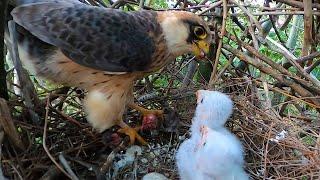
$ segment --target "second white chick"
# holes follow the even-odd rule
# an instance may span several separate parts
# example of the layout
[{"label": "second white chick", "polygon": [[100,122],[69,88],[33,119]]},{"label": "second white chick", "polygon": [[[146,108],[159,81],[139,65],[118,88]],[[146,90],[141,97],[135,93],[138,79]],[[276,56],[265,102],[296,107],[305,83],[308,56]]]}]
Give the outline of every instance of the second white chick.
[{"label": "second white chick", "polygon": [[232,113],[233,104],[230,98],[226,95],[220,92],[204,90],[199,90],[197,93],[197,106],[194,118],[193,119],[191,129],[191,138],[182,143],[176,155],[177,163],[179,174],[182,180],[229,180],[246,180],[249,178],[242,167],[244,162],[243,157],[243,150],[240,141],[224,127],[225,123]]}]

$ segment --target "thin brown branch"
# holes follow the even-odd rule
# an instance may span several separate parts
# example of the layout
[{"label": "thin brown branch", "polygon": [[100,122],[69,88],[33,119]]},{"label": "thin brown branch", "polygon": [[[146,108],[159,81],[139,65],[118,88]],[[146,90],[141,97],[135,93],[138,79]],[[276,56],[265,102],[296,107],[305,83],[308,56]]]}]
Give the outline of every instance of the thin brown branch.
[{"label": "thin brown branch", "polygon": [[[275,1],[287,4],[291,6],[300,8],[304,8],[304,3],[300,1],[292,0],[275,0]],[[318,9],[320,8],[320,4],[318,3],[313,3],[312,6],[314,8],[318,8]],[[307,0],[311,2],[313,1],[309,0]]]},{"label": "thin brown branch", "polygon": [[306,69],[306,72],[309,73],[320,64],[320,60],[319,59],[317,60]]},{"label": "thin brown branch", "polygon": [[222,44],[223,42],[223,38],[226,32],[226,22],[228,9],[227,6],[227,0],[223,0],[223,13],[222,26],[219,39],[219,43],[218,46],[214,63],[213,68],[210,79],[209,84],[208,86],[211,87],[213,86],[215,78],[217,71],[217,67],[219,62],[219,58],[221,53]]},{"label": "thin brown branch", "polygon": [[230,0],[230,2],[231,2],[239,7],[249,18],[249,20],[253,22],[256,26],[259,31],[261,37],[264,37],[265,32],[264,31],[261,25],[255,18],[249,10],[242,5],[238,3],[238,2],[234,0]]},{"label": "thin brown branch", "polygon": [[14,125],[10,110],[5,99],[0,98],[0,127],[3,128],[3,129],[6,134],[6,135],[13,144],[21,150],[23,150],[26,148],[20,139],[19,134],[16,129],[15,125]]},{"label": "thin brown branch", "polygon": [[304,8],[304,36],[302,52],[302,56],[310,55],[309,54],[310,52],[313,39],[312,38],[312,26],[313,22],[312,13],[312,1],[310,0],[303,0]]},{"label": "thin brown branch", "polygon": [[[280,74],[276,72],[271,68],[263,64],[256,61],[252,58],[238,50],[231,47],[230,45],[225,44],[224,43],[223,48],[230,52],[234,54],[240,59],[254,66],[259,69],[263,72],[270,75],[278,81],[290,87],[303,97],[313,97],[314,95],[300,85],[292,81],[285,78]],[[314,98],[316,99],[309,99],[317,106],[315,107],[320,108],[320,99]]]},{"label": "thin brown branch", "polygon": [[[294,55],[289,52],[285,47],[271,39],[272,38],[267,38],[267,42],[271,42],[272,45],[268,46],[275,51],[280,53],[285,56],[285,57],[297,70],[299,74],[309,81],[312,82],[316,89],[320,90],[320,81],[310,76],[300,65],[295,59],[296,59]],[[273,45],[277,47],[273,48]],[[317,93],[320,94],[320,92]]]},{"label": "thin brown branch", "polygon": [[43,142],[42,144],[44,149],[48,156],[51,160],[62,173],[66,175],[69,179],[73,179],[72,178],[60,165],[54,158],[50,153],[50,152],[47,147],[46,144],[47,133],[48,119],[49,110],[50,98],[50,94],[47,98],[47,100],[45,110],[46,110],[45,113],[45,123],[43,133]]}]

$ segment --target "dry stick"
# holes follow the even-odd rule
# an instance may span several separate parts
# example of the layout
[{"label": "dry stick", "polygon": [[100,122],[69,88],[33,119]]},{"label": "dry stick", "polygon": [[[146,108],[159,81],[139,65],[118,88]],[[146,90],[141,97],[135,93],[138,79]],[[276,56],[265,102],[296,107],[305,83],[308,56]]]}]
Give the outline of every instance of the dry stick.
[{"label": "dry stick", "polygon": [[202,15],[208,11],[209,11],[221,5],[222,4],[222,0],[218,1],[214,3],[211,5],[210,6],[210,7],[204,10],[199,13],[198,14],[198,15]]},{"label": "dry stick", "polygon": [[[296,59],[295,61],[298,63],[302,63],[309,60],[313,60],[312,59],[320,57],[320,51],[316,51],[318,52],[311,53],[310,55],[301,57]],[[286,69],[290,68],[292,65],[290,62],[287,62],[283,64],[283,67]],[[306,70],[309,74],[311,72],[309,72]]]},{"label": "dry stick", "polygon": [[[320,106],[315,106],[315,105],[304,100],[305,99],[312,99],[307,97],[301,98],[299,98],[292,95],[288,93],[288,92],[276,87],[273,87],[269,84],[267,84],[269,89],[273,91],[275,91],[282,94],[283,95],[297,101],[307,104],[314,108],[320,108]],[[261,84],[262,87],[262,82],[255,80],[256,83]],[[317,97],[312,97],[315,98]]]},{"label": "dry stick", "polygon": [[320,57],[320,51],[316,51],[318,52],[311,53],[310,55],[301,57],[295,60],[299,63],[301,63],[312,59]]},{"label": "dry stick", "polygon": [[45,123],[43,133],[43,142],[42,144],[44,149],[48,156],[51,160],[61,172],[63,172],[68,178],[72,179],[72,178],[59,164],[50,153],[46,145],[46,136],[47,132],[48,118],[49,109],[50,99],[50,93],[49,96],[48,95],[45,109],[46,110],[45,113]]},{"label": "dry stick", "polygon": [[250,21],[254,22],[254,23],[258,29],[261,37],[262,37],[266,36],[264,35],[265,33],[262,26],[261,25],[255,18],[249,10],[248,10],[243,6],[234,0],[230,0],[231,3],[232,1],[232,3],[237,5],[245,14],[249,17]]},{"label": "dry stick", "polygon": [[[233,54],[231,58],[231,56],[225,58],[229,59],[228,60],[227,64],[225,64],[225,65],[220,71],[217,75],[218,76],[215,76],[214,82],[216,82],[219,78],[220,80],[220,78],[224,73],[227,69],[232,63],[235,57]],[[222,49],[222,51],[226,51],[224,50]]]},{"label": "dry stick", "polygon": [[64,157],[62,153],[60,152],[59,156],[58,157],[61,163],[64,167],[68,173],[69,173],[73,180],[79,180],[79,179],[76,175],[72,170],[66,159]]},{"label": "dry stick", "polygon": [[[2,152],[2,145],[4,138],[4,133],[1,129],[0,131],[0,160],[1,162]],[[2,169],[2,165],[0,163],[0,179],[2,180],[6,180],[8,179],[4,177]]]},{"label": "dry stick", "polygon": [[[316,85],[315,89],[318,89],[320,95],[320,81],[312,77],[301,67],[299,63],[298,63],[293,59],[296,59],[294,55],[288,50],[285,47],[271,39],[272,38],[267,37],[267,41],[265,42],[271,42],[269,43],[273,44],[269,46],[273,51],[280,53],[285,56],[286,59],[295,66],[298,71],[303,77],[312,82],[315,87]],[[272,48],[274,47],[272,46],[273,45],[277,47],[276,48]]]},{"label": "dry stick", "polygon": [[[303,97],[313,97],[314,95],[310,92],[304,88],[300,85],[292,81],[287,79],[273,69],[265,65],[254,60],[254,59],[243,53],[239,50],[235,49],[229,45],[225,44],[224,43],[223,48],[230,52],[234,54],[240,59],[254,66],[263,72],[270,75],[271,76],[278,81],[292,88],[292,89]],[[309,99],[317,106],[315,107],[320,108],[320,100],[318,99]]]},{"label": "dry stick", "polygon": [[320,60],[319,59],[312,64],[306,69],[306,72],[309,73],[316,67],[320,64]]},{"label": "dry stick", "polygon": [[[289,5],[292,6],[300,8],[304,8],[304,4],[305,3],[294,0],[275,0],[275,1],[284,3]],[[318,9],[320,8],[320,4],[316,3],[313,3],[312,6],[314,8],[318,8]],[[310,0],[306,0],[311,2],[313,1]]]},{"label": "dry stick", "polygon": [[266,139],[267,142],[266,143],[264,151],[264,179],[266,179],[268,171],[267,170],[268,168],[267,167],[268,151],[269,144],[269,140],[271,136],[272,129],[274,125],[274,124],[273,122],[270,126],[269,131],[267,135],[268,137]]},{"label": "dry stick", "polygon": [[209,82],[209,87],[212,87],[215,82],[214,81],[217,72],[217,68],[219,61],[219,59],[221,52],[223,40],[223,38],[226,32],[226,26],[227,10],[228,12],[227,5],[227,0],[223,0],[223,12],[222,27],[219,41],[218,48],[216,54],[215,63],[214,61],[213,69],[211,73],[211,76]]},{"label": "dry stick", "polygon": [[[272,12],[268,11],[270,12],[258,12],[252,13],[252,16],[259,16],[276,15],[304,15],[304,11],[270,11]],[[230,16],[241,16],[245,15],[245,13],[234,13]],[[312,15],[320,16],[320,12],[312,11]]]},{"label": "dry stick", "polygon": [[182,82],[181,88],[183,89],[188,87],[188,86],[192,80],[197,69],[198,65],[198,64],[194,59],[193,62],[192,60],[188,66],[188,70]]},{"label": "dry stick", "polygon": [[276,35],[279,41],[283,44],[285,44],[285,43],[282,39],[277,28],[276,27],[275,23],[273,19],[273,17],[274,17],[276,16],[269,15],[269,18],[275,33],[276,33]]},{"label": "dry stick", "polygon": [[304,56],[308,55],[311,48],[311,44],[313,40],[312,39],[312,23],[313,25],[312,18],[312,0],[303,0],[304,8],[304,38],[302,52],[302,56]]},{"label": "dry stick", "polygon": [[[298,76],[291,73],[286,69],[281,66],[280,66],[271,59],[264,55],[259,52],[255,49],[253,47],[232,35],[228,35],[229,38],[234,41],[241,45],[246,49],[252,54],[262,60],[273,68],[277,70],[283,74],[294,79],[304,86],[308,87],[312,86],[311,83],[309,83],[305,81],[300,79]],[[316,92],[318,91],[316,90],[315,90]]]},{"label": "dry stick", "polygon": [[21,150],[25,150],[25,147],[19,136],[19,134],[17,131],[17,129],[14,124],[13,121],[10,110],[7,104],[7,101],[1,98],[0,99],[0,126],[4,131],[6,133],[6,137],[9,138],[10,142],[12,142],[14,146],[19,148]]},{"label": "dry stick", "polygon": [[107,159],[98,170],[99,170],[100,173],[105,174],[107,171],[111,166],[116,154],[120,151],[124,149],[124,146],[125,142],[128,142],[128,137],[124,138],[122,142],[115,148],[113,150],[108,156]]},{"label": "dry stick", "polygon": [[281,25],[279,29],[282,31],[283,31],[287,28],[291,21],[293,17],[293,15],[289,15],[285,20],[285,22]]}]

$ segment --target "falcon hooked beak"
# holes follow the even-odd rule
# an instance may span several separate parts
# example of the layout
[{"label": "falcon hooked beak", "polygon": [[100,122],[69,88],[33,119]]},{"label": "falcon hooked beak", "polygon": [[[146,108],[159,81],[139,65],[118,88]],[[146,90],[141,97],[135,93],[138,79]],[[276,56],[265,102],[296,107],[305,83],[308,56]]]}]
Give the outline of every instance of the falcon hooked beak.
[{"label": "falcon hooked beak", "polygon": [[193,52],[197,59],[201,59],[205,57],[209,52],[209,45],[206,41],[202,40],[198,41],[194,41],[193,44]]}]

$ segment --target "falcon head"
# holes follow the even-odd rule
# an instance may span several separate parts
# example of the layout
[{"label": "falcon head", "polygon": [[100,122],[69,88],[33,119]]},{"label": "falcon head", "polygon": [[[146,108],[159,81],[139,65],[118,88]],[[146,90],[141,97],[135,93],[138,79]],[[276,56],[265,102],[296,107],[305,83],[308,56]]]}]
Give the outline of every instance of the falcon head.
[{"label": "falcon head", "polygon": [[177,56],[181,55],[185,53],[192,53],[198,58],[202,58],[209,53],[209,48],[212,38],[209,27],[206,22],[197,15],[193,13],[189,12],[181,11],[165,11],[163,12],[159,12],[159,21],[161,25],[168,47],[173,55]]}]

